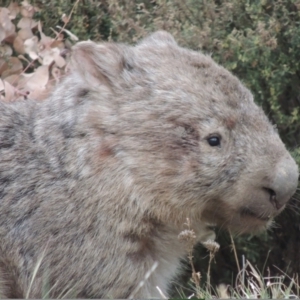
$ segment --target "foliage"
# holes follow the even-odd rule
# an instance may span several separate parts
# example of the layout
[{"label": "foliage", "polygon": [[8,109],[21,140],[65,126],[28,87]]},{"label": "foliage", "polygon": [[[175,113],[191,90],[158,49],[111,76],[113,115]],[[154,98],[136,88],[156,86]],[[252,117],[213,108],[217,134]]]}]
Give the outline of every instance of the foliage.
[{"label": "foliage", "polygon": [[43,9],[35,16],[43,23],[47,25],[45,31],[46,34],[50,34],[50,27],[54,28],[58,25],[63,26],[63,21],[59,18],[65,14],[69,14],[72,8],[74,9],[72,17],[69,22],[68,27],[80,40],[85,40],[89,39],[94,40],[107,39],[109,34],[111,25],[109,16],[107,12],[107,2],[102,0],[98,1],[80,0],[82,1],[68,0],[56,0],[52,1],[44,0],[34,0],[30,3]]},{"label": "foliage", "polygon": [[300,133],[300,119],[299,115],[300,93],[300,0],[262,1],[231,0],[223,1],[176,0],[140,1],[124,1],[110,0],[109,11],[111,15],[112,32],[117,40],[128,42],[134,41],[154,30],[163,29],[170,31],[179,43],[190,48],[201,50],[212,54],[213,58],[242,79],[253,92],[256,100],[267,112],[278,128],[284,141],[293,149],[299,145]]}]

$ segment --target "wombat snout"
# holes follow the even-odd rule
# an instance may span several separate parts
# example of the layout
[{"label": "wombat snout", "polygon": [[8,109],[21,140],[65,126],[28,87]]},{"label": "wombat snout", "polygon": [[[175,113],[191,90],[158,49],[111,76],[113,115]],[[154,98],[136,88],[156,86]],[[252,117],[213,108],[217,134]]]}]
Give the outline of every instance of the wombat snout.
[{"label": "wombat snout", "polygon": [[273,175],[273,179],[270,185],[264,187],[265,190],[270,194],[269,199],[274,207],[279,213],[285,205],[295,192],[297,188],[298,180],[298,168],[294,160],[290,156],[286,156],[278,162],[275,169],[275,174]]}]

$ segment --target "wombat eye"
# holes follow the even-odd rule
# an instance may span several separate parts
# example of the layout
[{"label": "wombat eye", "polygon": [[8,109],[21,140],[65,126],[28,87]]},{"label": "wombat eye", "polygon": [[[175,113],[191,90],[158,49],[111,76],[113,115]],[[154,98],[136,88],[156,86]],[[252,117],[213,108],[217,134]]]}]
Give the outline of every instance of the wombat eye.
[{"label": "wombat eye", "polygon": [[217,136],[211,136],[213,137],[209,137],[207,140],[210,146],[214,147],[216,146],[220,146],[220,138]]}]

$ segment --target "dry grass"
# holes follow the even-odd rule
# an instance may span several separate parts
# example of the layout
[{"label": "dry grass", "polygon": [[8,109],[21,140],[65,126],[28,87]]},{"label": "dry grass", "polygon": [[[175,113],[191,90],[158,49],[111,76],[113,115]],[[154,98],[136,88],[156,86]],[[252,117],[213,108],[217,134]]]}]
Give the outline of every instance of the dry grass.
[{"label": "dry grass", "polygon": [[209,240],[201,244],[209,251],[209,260],[207,274],[206,273],[207,281],[205,282],[201,282],[201,273],[196,271],[193,261],[193,249],[195,245],[196,237],[194,231],[190,226],[189,220],[184,224],[189,229],[182,231],[179,235],[179,239],[186,243],[188,252],[188,260],[192,270],[190,282],[192,283],[192,292],[188,294],[181,289],[178,292],[182,298],[213,299],[259,299],[292,299],[300,297],[300,289],[298,277],[292,278],[280,270],[281,276],[263,276],[260,271],[242,256],[242,261],[243,263],[241,267],[238,259],[238,255],[232,235],[230,233],[232,251],[235,258],[238,271],[238,274],[233,285],[220,284],[214,288],[210,283],[211,271],[211,267],[216,253],[219,249],[219,244],[214,241]]}]

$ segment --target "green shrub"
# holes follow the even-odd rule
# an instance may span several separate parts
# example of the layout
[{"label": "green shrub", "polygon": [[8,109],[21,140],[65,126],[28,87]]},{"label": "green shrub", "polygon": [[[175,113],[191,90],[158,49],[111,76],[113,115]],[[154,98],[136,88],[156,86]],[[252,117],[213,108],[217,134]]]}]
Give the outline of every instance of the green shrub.
[{"label": "green shrub", "polygon": [[201,50],[212,54],[212,57],[239,77],[254,93],[255,99],[268,113],[270,117],[276,124],[283,139],[292,150],[299,145],[300,135],[300,119],[299,115],[300,93],[300,1],[247,1],[233,0],[221,1],[177,0],[169,1],[165,0],[153,1],[125,1],[109,0],[109,10],[111,21],[111,29],[116,40],[128,42],[134,41],[154,30],[163,29],[170,31],[181,44],[188,47]]}]

